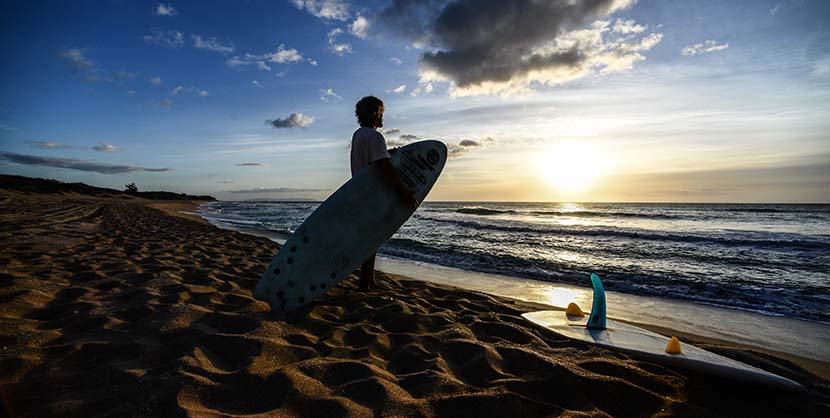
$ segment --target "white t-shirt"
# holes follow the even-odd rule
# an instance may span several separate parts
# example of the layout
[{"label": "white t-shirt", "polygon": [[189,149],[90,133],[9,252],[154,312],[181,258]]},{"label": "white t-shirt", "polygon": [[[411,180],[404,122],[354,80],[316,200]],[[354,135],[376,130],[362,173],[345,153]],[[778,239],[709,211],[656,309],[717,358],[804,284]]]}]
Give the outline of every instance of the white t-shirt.
[{"label": "white t-shirt", "polygon": [[361,127],[354,132],[351,145],[351,171],[353,177],[360,171],[367,166],[379,160],[386,158],[391,158],[383,135],[375,130],[367,127]]}]

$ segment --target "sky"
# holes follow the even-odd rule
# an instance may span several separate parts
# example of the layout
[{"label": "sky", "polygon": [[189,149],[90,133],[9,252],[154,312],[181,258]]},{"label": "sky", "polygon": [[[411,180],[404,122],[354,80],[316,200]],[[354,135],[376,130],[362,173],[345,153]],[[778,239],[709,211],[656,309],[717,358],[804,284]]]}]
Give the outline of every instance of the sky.
[{"label": "sky", "polygon": [[819,0],[676,1],[672,0],[435,0],[133,1],[5,0],[0,5],[0,69],[0,173],[50,178],[120,189],[134,181],[140,189],[209,194],[225,200],[270,199],[324,199],[350,178],[349,144],[355,128],[354,103],[366,94],[385,101],[384,135],[390,148],[429,138],[447,143],[451,156],[428,201],[781,202],[830,202],[830,2]]}]

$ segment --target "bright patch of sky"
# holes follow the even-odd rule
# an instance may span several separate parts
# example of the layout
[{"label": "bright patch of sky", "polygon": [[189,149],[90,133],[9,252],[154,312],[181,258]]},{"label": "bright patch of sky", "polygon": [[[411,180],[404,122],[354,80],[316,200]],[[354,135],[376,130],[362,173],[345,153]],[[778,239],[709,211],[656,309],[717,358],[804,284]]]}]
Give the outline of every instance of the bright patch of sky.
[{"label": "bright patch of sky", "polygon": [[[520,13],[500,13],[503,2],[480,0],[427,0],[419,2],[320,0],[250,1],[245,3],[189,1],[137,2],[107,1],[31,1],[3,2],[0,8],[4,76],[0,89],[0,172],[120,188],[133,181],[143,190],[162,189],[236,199],[261,198],[324,198],[349,178],[348,145],[355,129],[354,102],[372,93],[386,102],[384,134],[391,147],[431,137],[447,143],[453,157],[431,196],[431,200],[747,201],[830,201],[830,31],[830,3],[818,0],[731,1],[607,0],[576,9],[561,2],[521,1]],[[602,171],[595,183],[579,191],[557,189],[536,166],[539,157],[566,148],[561,144],[583,144],[593,151],[584,158],[584,169]]]}]

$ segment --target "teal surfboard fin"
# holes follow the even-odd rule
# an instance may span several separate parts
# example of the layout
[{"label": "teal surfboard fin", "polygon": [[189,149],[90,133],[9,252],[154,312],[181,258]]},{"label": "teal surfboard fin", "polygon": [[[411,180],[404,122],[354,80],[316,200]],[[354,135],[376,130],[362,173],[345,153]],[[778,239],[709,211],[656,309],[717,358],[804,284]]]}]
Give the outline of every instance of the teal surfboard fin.
[{"label": "teal surfboard fin", "polygon": [[587,324],[587,328],[592,329],[602,330],[606,329],[606,299],[603,285],[598,275],[592,273],[591,278],[593,290],[593,302],[590,317]]}]

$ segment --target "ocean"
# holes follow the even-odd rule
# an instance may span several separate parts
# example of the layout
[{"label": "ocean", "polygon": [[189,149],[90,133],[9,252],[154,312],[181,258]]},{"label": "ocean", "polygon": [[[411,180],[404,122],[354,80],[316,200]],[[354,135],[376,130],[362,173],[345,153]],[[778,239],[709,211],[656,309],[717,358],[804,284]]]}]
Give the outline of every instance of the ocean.
[{"label": "ocean", "polygon": [[[382,256],[481,272],[589,287],[588,275],[593,272],[601,276],[606,290],[643,296],[653,296],[830,324],[830,205],[736,204],[537,203],[426,202],[378,252]],[[253,228],[284,236],[290,235],[319,204],[315,202],[225,202],[205,204],[199,214],[212,222],[230,227]]]}]

